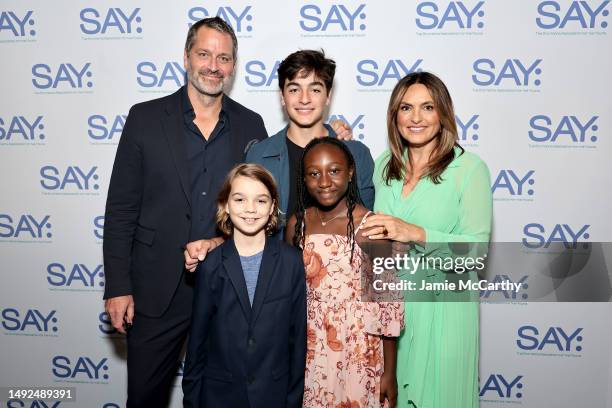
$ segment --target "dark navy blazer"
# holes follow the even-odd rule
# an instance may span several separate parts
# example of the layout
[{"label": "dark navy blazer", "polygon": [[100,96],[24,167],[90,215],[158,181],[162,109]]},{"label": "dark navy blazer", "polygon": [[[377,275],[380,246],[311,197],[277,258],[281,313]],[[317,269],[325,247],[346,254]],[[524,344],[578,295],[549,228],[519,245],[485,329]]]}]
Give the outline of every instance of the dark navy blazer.
[{"label": "dark navy blazer", "polygon": [[252,307],[249,301],[246,285],[240,261],[233,239],[228,240],[210,253],[196,272],[196,286],[190,335],[183,379],[184,407],[260,408],[301,407],[303,395],[306,347],[306,311],[305,276],[301,252],[286,243],[267,237]]},{"label": "dark navy blazer", "polygon": [[[183,248],[190,238],[192,222],[190,175],[187,158],[187,140],[184,133],[184,117],[181,105],[182,88],[172,95],[135,105],[130,109],[117,150],[109,187],[106,205],[103,246],[105,282],[104,299],[133,294],[137,312],[152,317],[160,317],[168,307],[175,292],[184,269]],[[231,130],[228,134],[232,148],[224,164],[215,169],[220,176],[211,187],[211,194],[216,196],[221,187],[224,177],[234,165],[243,162],[245,152],[252,143],[268,137],[263,122],[260,116],[224,95],[224,108],[231,123]],[[212,238],[214,234],[214,213],[202,223],[210,226],[211,234],[200,238]]]}]

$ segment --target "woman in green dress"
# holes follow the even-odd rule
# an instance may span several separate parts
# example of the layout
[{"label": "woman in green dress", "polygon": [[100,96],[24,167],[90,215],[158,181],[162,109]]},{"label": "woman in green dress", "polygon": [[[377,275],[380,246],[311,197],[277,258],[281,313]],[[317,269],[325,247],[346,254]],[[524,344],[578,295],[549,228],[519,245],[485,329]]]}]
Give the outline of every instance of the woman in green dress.
[{"label": "woman in green dress", "polygon": [[[492,203],[489,172],[486,165],[477,155],[465,151],[459,145],[452,100],[444,83],[432,73],[419,72],[410,74],[400,80],[392,92],[387,114],[387,121],[389,149],[376,160],[374,179],[376,191],[375,207],[376,215],[369,217],[363,228],[364,234],[372,239],[387,239],[410,244],[411,255],[440,256],[450,255],[448,243],[469,242],[488,243],[491,229]],[[466,293],[473,301],[451,302],[456,292],[431,292],[426,294],[428,301],[408,301],[405,305],[405,329],[399,339],[397,364],[398,396],[398,407],[421,408],[478,408],[479,304],[471,292]],[[434,268],[422,270],[409,278],[419,277],[429,282],[443,282],[455,275],[454,271]],[[475,271],[463,275],[476,279]]]}]

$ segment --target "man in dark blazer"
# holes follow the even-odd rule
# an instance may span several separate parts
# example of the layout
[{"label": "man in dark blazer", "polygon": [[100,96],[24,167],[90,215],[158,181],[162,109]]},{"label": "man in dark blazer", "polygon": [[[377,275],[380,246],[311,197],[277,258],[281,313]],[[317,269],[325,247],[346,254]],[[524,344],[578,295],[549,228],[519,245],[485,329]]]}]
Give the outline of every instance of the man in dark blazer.
[{"label": "man in dark blazer", "polygon": [[224,177],[235,164],[242,162],[250,144],[268,137],[260,116],[232,100],[223,92],[234,71],[237,51],[237,40],[231,27],[219,18],[207,18],[196,23],[189,30],[185,47],[184,62],[188,78],[187,84],[172,95],[133,106],[130,111],[118,146],[107,197],[103,247],[106,282],[104,295],[106,309],[116,330],[127,334],[128,354],[128,407],[165,407],[178,365],[179,355],[189,330],[193,293],[188,274],[184,269],[184,248],[188,242],[205,238],[202,244],[206,252],[222,242],[217,236],[215,225],[216,198]]},{"label": "man in dark blazer", "polygon": [[301,252],[278,239],[267,237],[251,308],[238,252],[232,238],[208,255],[206,261],[198,267],[193,319],[183,379],[184,407],[265,408],[301,408],[303,395],[306,346],[306,298],[305,275]]}]

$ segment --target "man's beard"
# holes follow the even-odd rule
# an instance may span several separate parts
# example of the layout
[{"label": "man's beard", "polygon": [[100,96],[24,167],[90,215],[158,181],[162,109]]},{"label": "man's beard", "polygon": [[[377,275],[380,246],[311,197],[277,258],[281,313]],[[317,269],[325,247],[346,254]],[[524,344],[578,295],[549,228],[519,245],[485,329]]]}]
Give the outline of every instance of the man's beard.
[{"label": "man's beard", "polygon": [[[214,71],[206,69],[199,71],[194,75],[194,71],[188,71],[188,80],[197,91],[204,95],[212,97],[216,97],[220,95],[223,91],[225,84],[225,78],[218,71]],[[209,85],[205,84],[204,80],[202,79],[200,75],[214,76],[220,79],[219,84],[213,88]]]}]

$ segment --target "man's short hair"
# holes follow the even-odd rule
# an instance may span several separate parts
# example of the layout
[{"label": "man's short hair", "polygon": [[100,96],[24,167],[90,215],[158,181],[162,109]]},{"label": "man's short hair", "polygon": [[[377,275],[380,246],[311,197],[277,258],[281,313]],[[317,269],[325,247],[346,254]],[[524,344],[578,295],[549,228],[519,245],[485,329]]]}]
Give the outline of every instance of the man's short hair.
[{"label": "man's short hair", "polygon": [[193,24],[188,31],[185,46],[185,51],[188,55],[192,48],[196,38],[198,29],[202,27],[205,27],[213,29],[219,32],[229,34],[232,39],[233,47],[233,59],[236,61],[238,44],[236,35],[232,27],[219,17],[211,17],[209,18],[205,18]]},{"label": "man's short hair", "polygon": [[279,86],[282,91],[286,82],[294,79],[297,75],[301,73],[307,77],[312,72],[314,72],[315,76],[323,82],[328,93],[331,90],[335,73],[336,65],[334,60],[326,58],[323,51],[311,50],[301,50],[291,54],[280,63],[278,70],[278,80]]}]

